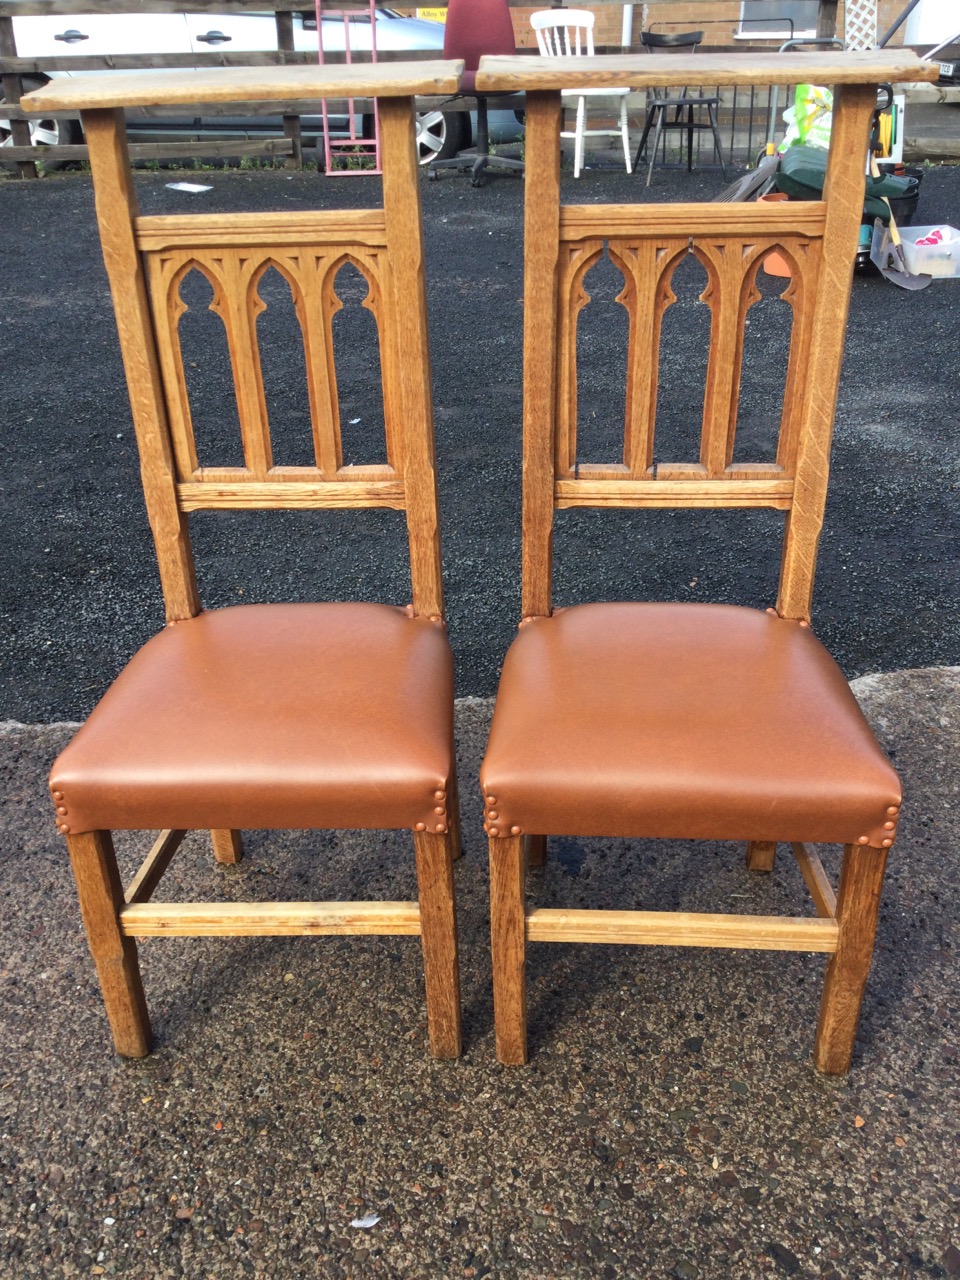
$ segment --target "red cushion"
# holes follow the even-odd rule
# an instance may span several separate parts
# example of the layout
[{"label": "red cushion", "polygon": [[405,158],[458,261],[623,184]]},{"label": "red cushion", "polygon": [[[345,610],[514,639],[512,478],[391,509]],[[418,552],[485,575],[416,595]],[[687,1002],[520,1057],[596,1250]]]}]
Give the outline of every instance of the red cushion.
[{"label": "red cushion", "polygon": [[[507,0],[450,0],[447,10],[443,50],[445,58],[463,59],[467,73],[475,72],[483,55],[512,55],[516,53],[513,25]],[[460,87],[467,92],[473,92],[475,77],[464,77]]]}]

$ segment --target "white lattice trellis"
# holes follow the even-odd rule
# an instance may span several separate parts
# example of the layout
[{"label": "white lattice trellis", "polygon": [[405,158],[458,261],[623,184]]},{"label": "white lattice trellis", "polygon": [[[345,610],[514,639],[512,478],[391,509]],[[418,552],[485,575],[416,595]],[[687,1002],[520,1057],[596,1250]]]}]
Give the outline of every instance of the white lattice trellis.
[{"label": "white lattice trellis", "polygon": [[845,42],[848,49],[854,50],[875,49],[877,42],[878,0],[846,0],[845,9]]}]

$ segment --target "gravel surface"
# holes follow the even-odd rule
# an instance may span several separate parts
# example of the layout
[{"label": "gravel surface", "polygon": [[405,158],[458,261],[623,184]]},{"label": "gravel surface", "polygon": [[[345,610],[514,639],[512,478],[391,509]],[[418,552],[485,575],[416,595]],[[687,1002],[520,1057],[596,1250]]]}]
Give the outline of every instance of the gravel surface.
[{"label": "gravel surface", "polygon": [[[4,249],[1,279],[3,539],[0,548],[0,714],[27,723],[82,718],[134,649],[163,623],[160,594],[138,481],[135,447],[87,176],[71,172],[38,182],[0,180]],[[958,660],[958,462],[960,285],[945,281],[911,294],[872,276],[855,279],[827,520],[820,560],[814,624],[849,676]],[[475,190],[461,174],[422,183],[449,618],[461,694],[490,696],[519,614],[522,182],[502,176]],[[556,602],[639,597],[771,604],[776,591],[778,514],[569,512],[557,516]],[[281,598],[410,598],[396,513],[202,513],[192,524],[207,604]],[[193,174],[214,189],[198,196],[168,190],[177,173],[141,172],[136,186],[144,213],[312,207],[379,202],[379,180],[324,180],[311,173],[231,171]],[[625,333],[615,271],[601,266],[587,279],[595,300],[583,315],[583,456],[608,457],[622,405]],[[666,313],[661,381],[662,456],[691,445],[700,415],[706,336],[697,267],[692,264],[678,276],[678,304]],[[786,304],[770,296],[751,313],[741,423],[743,448],[770,457],[783,363]],[[222,335],[199,290],[185,321],[184,341],[206,442],[211,451],[236,415],[225,380]],[[266,326],[268,396],[287,458],[297,461],[304,438],[302,360],[288,301]],[[343,404],[348,453],[368,460],[378,431],[366,322],[354,288],[341,346],[348,372]],[[567,200],[704,199],[719,189],[719,176],[657,170],[652,189],[612,168],[567,183]],[[960,169],[944,167],[925,174],[918,220],[958,222]]]},{"label": "gravel surface", "polygon": [[[427,1054],[419,953],[415,938],[148,940],[140,951],[158,1047],[139,1063],[114,1058],[43,776],[69,727],[12,728],[0,733],[0,904],[4,921],[0,954],[0,1278],[10,1280],[102,1275],[141,1280],[286,1280],[453,1277],[724,1280],[792,1276],[813,1280],[890,1280],[960,1276],[957,860],[951,854],[957,828],[960,767],[960,668],[870,677],[854,686],[903,779],[907,800],[887,878],[878,942],[853,1068],[846,1080],[818,1076],[811,1063],[824,956],[683,949],[531,945],[529,955],[531,1062],[527,1068],[499,1068],[493,1047],[484,844],[475,778],[489,714],[488,702],[468,699],[458,708],[466,854],[457,867],[466,1053],[458,1063],[434,1063]],[[530,874],[531,897],[547,906],[642,907],[760,912],[810,910],[798,870],[784,849],[772,877],[747,874],[741,846],[555,840],[546,871]],[[163,898],[410,897],[415,886],[408,835],[251,833],[244,863],[218,868],[200,836],[178,853],[160,890]],[[122,846],[128,873],[136,854]]]}]

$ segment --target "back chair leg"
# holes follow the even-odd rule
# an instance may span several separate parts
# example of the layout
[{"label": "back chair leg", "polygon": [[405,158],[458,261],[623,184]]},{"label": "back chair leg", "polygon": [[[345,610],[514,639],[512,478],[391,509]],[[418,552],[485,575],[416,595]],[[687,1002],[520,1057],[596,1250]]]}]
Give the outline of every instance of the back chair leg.
[{"label": "back chair leg", "polygon": [[584,163],[585,125],[585,97],[579,97],[576,114],[575,137],[574,177],[578,178]]},{"label": "back chair leg", "polygon": [[[459,860],[462,855],[462,835],[457,771],[455,763],[448,785],[446,802],[448,829],[451,841],[451,856],[453,861]],[[456,762],[456,750],[454,746],[453,758]]]},{"label": "back chair leg", "polygon": [[541,867],[545,865],[547,856],[547,837],[543,835],[530,835],[524,837],[525,857],[525,867]]},{"label": "back chair leg", "polygon": [[627,174],[632,173],[631,151],[630,147],[628,113],[626,96],[622,96],[620,103],[620,114],[619,123],[622,141],[625,160],[625,165]]},{"label": "back chair leg", "polygon": [[748,870],[752,872],[771,872],[775,866],[776,843],[765,841],[752,841],[747,844],[746,861]]},{"label": "back chair leg", "polygon": [[89,946],[96,967],[116,1051],[126,1057],[144,1057],[150,1052],[152,1034],[140,975],[135,941],[121,933],[119,914],[125,900],[110,831],[95,831],[76,835],[68,835],[66,839],[77,887],[81,912]]},{"label": "back chair leg", "polygon": [[635,172],[639,171],[641,161],[652,125],[655,112],[655,108],[648,106],[646,117],[638,146],[634,157],[633,170]]},{"label": "back chair leg", "polygon": [[714,143],[719,161],[724,181],[728,179],[724,159],[722,145],[719,132],[717,116],[716,111],[712,103],[708,105],[708,115],[713,136]]},{"label": "back chair leg", "polygon": [[498,1060],[508,1065],[522,1065],[527,1061],[525,955],[524,836],[512,836],[505,838],[490,837],[491,947],[492,951],[496,1046]]},{"label": "back chair leg", "polygon": [[243,856],[242,832],[236,830],[226,829],[215,829],[210,831],[215,859],[219,864],[235,864],[241,861]]},{"label": "back chair leg", "polygon": [[458,1058],[461,1052],[461,1019],[457,935],[452,867],[454,842],[451,835],[415,832],[414,837],[419,894],[420,920],[430,1049],[433,1056],[443,1059]]},{"label": "back chair leg", "polygon": [[657,110],[657,117],[654,132],[652,147],[648,147],[648,151],[649,163],[646,182],[646,186],[649,187],[651,183],[652,173],[660,142],[665,111],[664,107],[660,106]]},{"label": "back chair leg", "polygon": [[837,902],[838,947],[827,966],[815,1047],[815,1065],[818,1070],[830,1074],[845,1074],[850,1068],[862,1000],[872,958],[887,851],[859,845],[846,845],[844,851]]}]

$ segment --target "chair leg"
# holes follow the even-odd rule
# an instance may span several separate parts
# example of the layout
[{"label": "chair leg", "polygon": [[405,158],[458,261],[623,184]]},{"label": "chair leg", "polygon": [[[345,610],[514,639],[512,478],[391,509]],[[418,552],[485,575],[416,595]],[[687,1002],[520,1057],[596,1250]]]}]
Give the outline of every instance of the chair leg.
[{"label": "chair leg", "polygon": [[724,161],[723,152],[720,138],[717,118],[715,109],[712,104],[708,104],[708,114],[712,131],[714,142],[721,168],[723,179],[727,181],[727,173]]},{"label": "chair leg", "polygon": [[574,177],[578,178],[583,167],[584,151],[585,116],[586,112],[585,98],[581,96],[578,100],[576,116],[575,137]]},{"label": "chair leg", "polygon": [[452,839],[450,835],[414,832],[414,838],[419,895],[421,938],[424,967],[430,1050],[436,1058],[451,1059],[459,1057],[461,1052],[461,1021],[457,932],[452,869]]},{"label": "chair leg", "polygon": [[887,851],[858,845],[846,845],[844,852],[837,902],[838,948],[827,965],[817,1033],[814,1058],[816,1069],[829,1074],[845,1074],[850,1067],[863,995],[872,958]]},{"label": "chair leg", "polygon": [[214,829],[210,832],[215,860],[221,864],[235,864],[241,861],[243,857],[243,849],[242,834],[239,830],[223,829]]},{"label": "chair leg", "polygon": [[524,840],[523,836],[490,839],[491,947],[492,951],[496,1045],[497,1058],[506,1065],[523,1065],[527,1059],[525,964]]},{"label": "chair leg", "polygon": [[642,157],[653,121],[653,117],[656,111],[656,107],[649,107],[647,112],[639,144],[634,158],[633,171],[636,172],[639,170]]},{"label": "chair leg", "polygon": [[688,173],[692,171],[693,149],[693,139],[695,127],[694,120],[694,109],[692,105],[687,107],[687,119],[686,123],[687,141],[687,165]]},{"label": "chair leg", "polygon": [[747,846],[746,855],[746,862],[748,870],[752,872],[770,872],[774,869],[776,852],[776,843],[765,841],[750,841]]},{"label": "chair leg", "polygon": [[96,968],[116,1051],[126,1057],[144,1057],[150,1052],[152,1036],[140,974],[135,940],[121,933],[119,918],[124,896],[110,831],[95,831],[66,837],[88,943]]},{"label": "chair leg", "polygon": [[545,865],[547,854],[547,837],[543,835],[529,835],[524,837],[525,863],[526,867],[541,867]]},{"label": "chair leg", "polygon": [[620,127],[625,159],[626,171],[629,175],[632,171],[630,148],[627,103],[626,96],[622,96],[620,108]]},{"label": "chair leg", "polygon": [[649,187],[651,182],[652,173],[659,145],[662,130],[665,108],[661,107],[657,113],[657,120],[654,132],[653,146],[649,151],[650,160],[647,177],[646,186]]},{"label": "chair leg", "polygon": [[453,861],[459,860],[462,855],[462,837],[457,770],[456,765],[456,752],[454,747],[453,756],[454,764],[448,784],[446,804],[448,829],[451,840],[451,856]]}]

